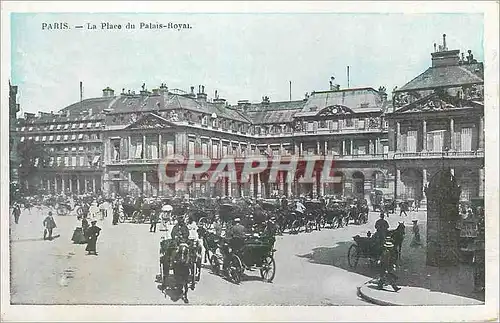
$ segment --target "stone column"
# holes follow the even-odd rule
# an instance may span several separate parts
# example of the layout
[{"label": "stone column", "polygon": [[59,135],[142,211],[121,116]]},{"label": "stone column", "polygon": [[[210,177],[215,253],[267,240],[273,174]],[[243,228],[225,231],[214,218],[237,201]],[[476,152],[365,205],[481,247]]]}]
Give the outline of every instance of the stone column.
[{"label": "stone column", "polygon": [[261,197],[262,189],[261,185],[260,174],[256,174],[257,186],[257,197]]},{"label": "stone column", "polygon": [[157,155],[159,159],[163,158],[162,149],[162,136],[160,132],[158,135],[158,143],[157,150],[158,148],[158,153]]},{"label": "stone column", "polygon": [[94,174],[92,177],[93,193],[97,192],[96,191],[96,179]]},{"label": "stone column", "polygon": [[401,126],[399,121],[397,121],[396,126],[396,152],[400,152],[400,150],[401,144],[400,146],[401,138]]},{"label": "stone column", "polygon": [[304,152],[303,151],[303,142],[300,142],[300,148],[299,155],[302,156],[303,156]]},{"label": "stone column", "polygon": [[230,197],[232,196],[232,183],[230,178],[228,178],[227,181],[227,192],[228,192],[227,196]]},{"label": "stone column", "polygon": [[128,188],[129,194],[132,190],[132,184],[133,186],[132,178],[130,170],[128,173]]},{"label": "stone column", "polygon": [[293,174],[287,171],[286,175],[287,181],[287,194],[286,192],[287,197],[290,197],[292,194],[292,189],[293,177],[292,179]]},{"label": "stone column", "polygon": [[80,194],[80,178],[81,177],[77,176],[77,194]]},{"label": "stone column", "polygon": [[324,155],[327,156],[328,154],[328,142],[326,139],[324,142]]},{"label": "stone column", "polygon": [[353,143],[353,139],[351,139],[350,142],[350,154],[352,157],[353,153],[353,145],[354,147]]},{"label": "stone column", "polygon": [[376,154],[383,153],[383,151],[380,151],[379,153],[380,143],[380,137],[378,137],[377,136],[375,145],[374,149],[374,153]]},{"label": "stone column", "polygon": [[450,118],[450,150],[453,151],[455,150],[454,133],[454,119],[452,118]]},{"label": "stone column", "polygon": [[51,193],[50,192],[50,179],[47,179],[47,192]]},{"label": "stone column", "polygon": [[345,156],[346,154],[345,140],[342,140],[342,155]]},{"label": "stone column", "polygon": [[68,180],[69,192],[72,193],[73,191],[72,176],[70,176],[72,175],[68,176]]},{"label": "stone column", "polygon": [[485,172],[484,168],[479,168],[479,187],[478,196],[484,198],[485,186]]},{"label": "stone column", "polygon": [[395,181],[395,198],[396,200],[399,196],[401,191],[402,182],[401,184],[401,173],[400,169],[398,169],[396,170]]},{"label": "stone column", "polygon": [[450,168],[450,172],[452,176],[455,176],[455,173],[454,168]]},{"label": "stone column", "polygon": [[141,173],[143,174],[143,178],[142,187],[143,194],[147,193],[146,192],[147,186],[146,188],[147,184],[147,176],[146,172]]},{"label": "stone column", "polygon": [[[64,192],[65,194],[66,188],[65,177],[67,176],[61,175],[61,192]],[[56,191],[57,189],[57,181],[56,183]],[[56,180],[56,177],[53,179]]]},{"label": "stone column", "polygon": [[321,142],[317,141],[317,154],[315,155],[319,155],[317,156],[321,155],[320,148],[320,143]]},{"label": "stone column", "polygon": [[57,176],[54,176],[54,192],[57,193],[58,186],[57,183]]},{"label": "stone column", "polygon": [[425,189],[428,184],[427,173],[427,169],[423,168],[425,169],[422,169],[422,196],[421,205],[419,205],[423,208],[426,207],[427,201],[426,192],[425,194]]},{"label": "stone column", "polygon": [[370,155],[374,154],[373,149],[374,151],[373,146],[373,142],[370,138],[368,148],[368,154]]},{"label": "stone column", "polygon": [[320,196],[324,196],[325,190],[325,183],[322,182],[321,179],[321,171],[318,171],[316,174],[317,177],[320,178],[320,180],[318,180],[319,184],[319,194]]},{"label": "stone column", "polygon": [[283,172],[278,173],[280,174],[280,195],[284,195],[285,193],[285,182],[286,180],[285,173]]},{"label": "stone column", "polygon": [[128,158],[126,159],[132,159],[136,156],[132,156],[132,144],[131,137],[129,134],[128,139]]},{"label": "stone column", "polygon": [[427,151],[427,124],[426,120],[423,120],[422,123],[422,151],[425,152]]},{"label": "stone column", "polygon": [[142,159],[146,159],[146,137],[144,134],[142,139],[143,141],[142,153],[143,157]]},{"label": "stone column", "polygon": [[252,174],[250,175],[249,176],[249,191],[250,197],[255,197],[254,182],[254,176],[256,175]]},{"label": "stone column", "polygon": [[478,150],[480,151],[484,151],[484,143],[485,145],[484,138],[484,116],[481,116],[479,122],[479,127],[478,132],[479,130],[478,138],[479,142],[478,143]]}]

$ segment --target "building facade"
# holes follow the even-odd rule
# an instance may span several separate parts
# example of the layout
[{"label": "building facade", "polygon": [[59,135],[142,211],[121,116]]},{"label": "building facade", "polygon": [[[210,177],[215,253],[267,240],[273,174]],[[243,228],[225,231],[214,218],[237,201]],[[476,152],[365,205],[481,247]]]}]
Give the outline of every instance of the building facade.
[{"label": "building facade", "polygon": [[483,64],[475,60],[470,50],[466,56],[458,50],[448,50],[445,35],[443,35],[443,43],[431,55],[431,67],[400,88],[394,91],[392,112],[388,113],[390,150],[394,152],[394,167],[396,171],[395,194],[400,198],[425,198],[424,190],[432,176],[441,168],[450,168],[461,189],[461,200],[468,200],[475,197],[484,197],[484,89]]},{"label": "building facade", "polygon": [[[330,82],[330,90],[308,93],[303,100],[275,102],[264,96],[259,104],[242,100],[231,106],[216,92],[211,100],[201,85],[186,92],[163,85],[149,91],[143,83],[140,93],[122,90],[118,95],[110,87],[104,88],[102,97],[82,100],[54,114],[41,113],[24,119],[18,131],[20,137],[46,146],[51,156],[48,164],[35,182],[50,192],[73,192],[102,191],[108,195],[128,193],[150,195],[188,194],[192,196],[260,196],[308,194],[314,196],[335,194],[367,198],[373,189],[384,189],[399,198],[425,198],[424,187],[435,171],[444,165],[452,168],[462,187],[462,198],[467,199],[484,194],[483,64],[474,60],[471,53],[466,57],[459,57],[459,51],[449,51],[444,44],[432,54],[432,67],[393,93],[393,99],[388,101],[385,87],[343,89]],[[158,165],[162,159],[174,153],[188,158],[192,154],[203,155],[216,161],[228,156],[234,157],[239,166],[245,157],[252,155],[269,156],[332,156],[336,175],[342,179],[340,183],[300,183],[299,177],[286,182],[287,172],[282,172],[278,183],[268,183],[266,172],[253,176],[248,184],[234,184],[224,178],[215,183],[208,183],[209,173],[198,176],[192,184],[165,184],[158,179]],[[185,164],[168,168],[173,174],[182,170]]]}]

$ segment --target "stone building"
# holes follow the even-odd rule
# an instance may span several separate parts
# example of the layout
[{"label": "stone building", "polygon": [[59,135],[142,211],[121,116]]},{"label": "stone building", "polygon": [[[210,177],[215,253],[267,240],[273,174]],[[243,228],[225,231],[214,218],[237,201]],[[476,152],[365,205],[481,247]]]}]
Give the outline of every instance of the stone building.
[{"label": "stone building", "polygon": [[423,190],[437,170],[449,167],[456,178],[461,190],[461,200],[484,196],[484,98],[483,63],[475,61],[470,50],[466,56],[458,50],[449,50],[446,44],[446,36],[443,34],[443,43],[431,53],[431,67],[400,88],[393,92],[393,110],[386,115],[389,122],[389,136],[390,150],[394,152],[393,165],[396,171],[396,195],[400,198],[425,198]]}]

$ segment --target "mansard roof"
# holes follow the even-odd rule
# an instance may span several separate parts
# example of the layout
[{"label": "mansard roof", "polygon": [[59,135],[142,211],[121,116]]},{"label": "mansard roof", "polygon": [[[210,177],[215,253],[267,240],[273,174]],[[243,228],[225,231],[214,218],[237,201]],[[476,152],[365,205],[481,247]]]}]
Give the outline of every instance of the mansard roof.
[{"label": "mansard roof", "polygon": [[297,101],[293,101],[271,102],[254,104],[248,105],[245,109],[245,115],[251,120],[253,124],[264,124],[281,123],[285,123],[293,121],[294,115],[302,109],[305,103],[305,100],[299,100]]},{"label": "mansard roof", "polygon": [[484,82],[483,75],[484,68],[482,63],[471,63],[473,64],[454,65],[431,67],[400,88],[395,91],[396,92],[415,90],[422,90],[440,87],[444,87],[459,86],[469,84],[479,84]]},{"label": "mansard roof", "polygon": [[382,112],[388,103],[384,102],[379,91],[372,88],[355,88],[353,89],[349,89],[318,92],[313,92],[300,112],[299,112],[294,116],[299,117],[316,116],[325,108],[333,106],[342,106],[348,108],[354,113],[359,113]]}]

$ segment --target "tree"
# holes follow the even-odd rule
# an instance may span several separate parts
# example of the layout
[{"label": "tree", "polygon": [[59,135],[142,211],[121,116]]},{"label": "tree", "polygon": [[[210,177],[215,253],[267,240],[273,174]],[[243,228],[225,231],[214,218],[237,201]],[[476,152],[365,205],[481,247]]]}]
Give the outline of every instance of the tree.
[{"label": "tree", "polygon": [[[27,140],[18,143],[17,149],[19,164],[19,176],[22,190],[27,189],[30,191],[38,185],[33,185],[32,180],[36,179],[41,172],[49,165],[50,157],[45,144],[36,142],[33,140]],[[28,181],[28,187],[22,184]],[[39,181],[35,182],[39,184]]]}]

